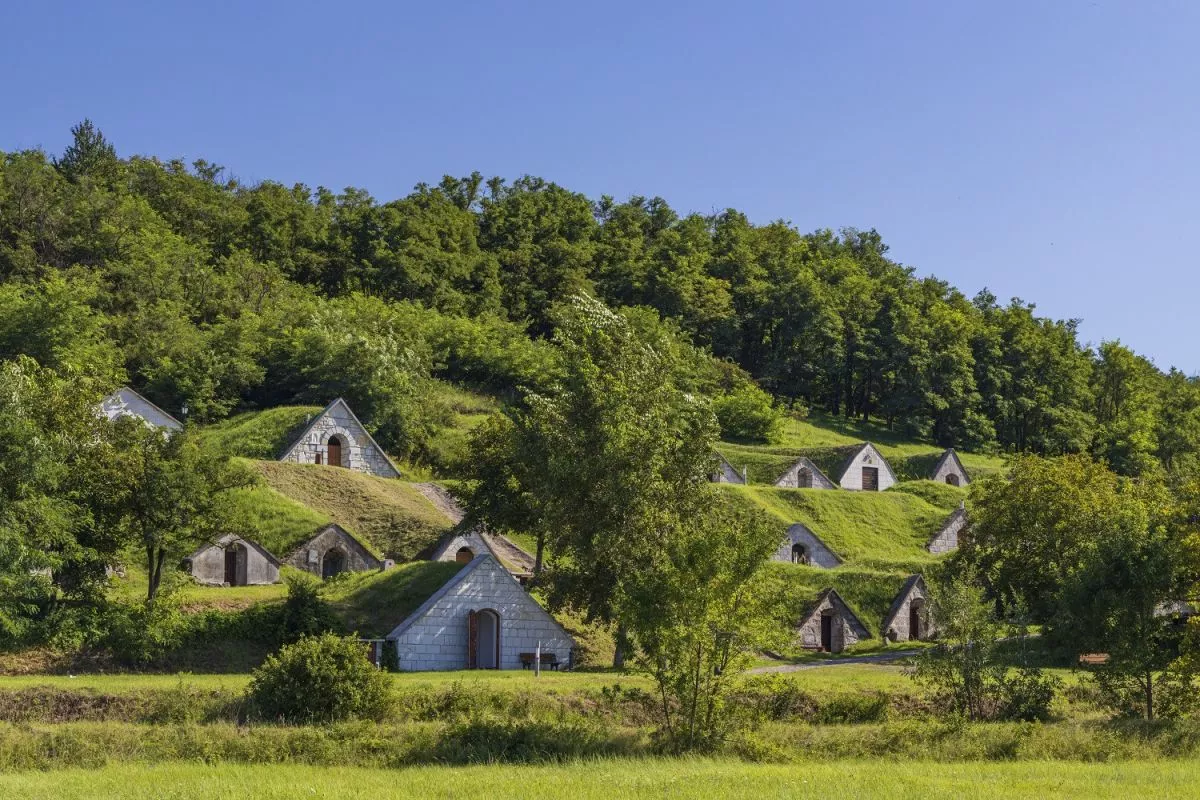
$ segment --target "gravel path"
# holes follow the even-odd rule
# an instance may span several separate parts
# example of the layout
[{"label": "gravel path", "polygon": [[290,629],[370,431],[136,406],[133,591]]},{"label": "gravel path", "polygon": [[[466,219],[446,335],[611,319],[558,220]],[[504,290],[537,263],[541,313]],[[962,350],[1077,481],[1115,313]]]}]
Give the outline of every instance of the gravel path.
[{"label": "gravel path", "polygon": [[464,518],[464,512],[452,495],[445,489],[437,484],[429,483],[415,483],[414,486],[440,511],[450,519],[453,524],[457,525]]},{"label": "gravel path", "polygon": [[760,667],[748,671],[751,673],[786,673],[816,668],[857,664],[886,663],[915,655],[922,651],[914,649],[881,654],[867,655],[808,662],[797,664],[788,664]]}]

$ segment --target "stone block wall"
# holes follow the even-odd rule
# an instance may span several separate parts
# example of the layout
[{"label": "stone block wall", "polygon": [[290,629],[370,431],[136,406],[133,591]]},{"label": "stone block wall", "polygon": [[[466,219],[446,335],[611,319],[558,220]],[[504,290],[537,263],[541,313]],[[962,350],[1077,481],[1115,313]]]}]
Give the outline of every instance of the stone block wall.
[{"label": "stone block wall", "polygon": [[943,526],[927,545],[927,549],[930,553],[939,554],[957,549],[959,545],[959,536],[967,524],[966,511],[960,508],[949,517]]},{"label": "stone block wall", "polygon": [[833,489],[838,487],[830,480],[808,459],[802,459],[794,464],[776,481],[775,485],[784,488],[800,488],[799,475],[802,470],[807,470],[811,476],[811,488],[818,489]]},{"label": "stone block wall", "polygon": [[304,435],[302,440],[293,445],[281,460],[297,463],[316,464],[318,453],[321,457],[321,463],[328,464],[328,441],[336,435],[341,441],[342,467],[385,478],[398,478],[400,475],[343,402],[336,402],[320,416]]},{"label": "stone block wall", "polygon": [[[254,545],[238,538],[236,541],[242,544],[243,550],[239,557],[237,585],[254,585],[275,583],[279,581],[279,568]],[[190,574],[200,583],[219,586],[225,584],[225,555],[226,547],[235,540],[223,540],[222,543],[210,545],[200,550],[190,558]]]},{"label": "stone block wall", "polygon": [[804,546],[809,558],[810,565],[825,568],[831,568],[841,565],[841,561],[820,539],[802,524],[796,523],[789,528],[787,536],[781,544],[773,557],[775,561],[792,562],[792,547],[797,544]]},{"label": "stone block wall", "polygon": [[860,639],[859,633],[840,611],[835,604],[826,599],[816,611],[808,617],[798,630],[799,639],[803,649],[821,649],[821,633],[822,617],[828,614],[833,616],[832,639],[831,652],[840,652],[847,647],[857,643]]},{"label": "stone block wall", "polygon": [[957,477],[957,481],[954,485],[965,487],[969,485],[970,481],[968,476],[957,457],[951,450],[946,457],[940,460],[931,479],[941,483],[948,483],[947,478],[952,475]]},{"label": "stone block wall", "polygon": [[717,472],[712,477],[712,482],[717,483],[743,484],[746,482],[743,475],[736,470],[733,466],[723,459],[719,459]]},{"label": "stone block wall", "polygon": [[322,573],[322,563],[326,553],[334,548],[341,549],[345,555],[344,572],[357,572],[379,570],[383,563],[373,555],[360,543],[338,526],[330,525],[318,532],[314,537],[287,556],[284,562],[298,569],[306,570],[320,577]]},{"label": "stone block wall", "polygon": [[487,557],[483,563],[463,567],[471,572],[439,598],[408,627],[394,639],[401,670],[453,670],[466,668],[468,651],[468,612],[493,608],[500,616],[500,669],[521,669],[519,653],[534,652],[540,639],[543,653],[554,653],[564,665],[575,642],[553,619],[507,572],[493,557]]},{"label": "stone block wall", "polygon": [[878,491],[883,491],[896,484],[896,476],[884,458],[873,445],[868,445],[857,454],[846,469],[840,481],[841,488],[852,490],[863,490],[862,467],[873,467],[878,469]]}]

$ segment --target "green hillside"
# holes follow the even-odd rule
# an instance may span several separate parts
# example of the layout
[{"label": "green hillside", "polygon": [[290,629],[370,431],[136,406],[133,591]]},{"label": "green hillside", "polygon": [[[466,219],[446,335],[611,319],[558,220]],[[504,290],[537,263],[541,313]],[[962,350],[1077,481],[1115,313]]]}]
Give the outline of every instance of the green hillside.
[{"label": "green hillside", "polygon": [[892,569],[911,569],[934,559],[925,549],[925,545],[951,510],[937,506],[914,494],[891,491],[878,493],[837,490],[783,489],[771,487],[722,485],[722,489],[731,496],[765,511],[780,522],[781,531],[796,523],[803,523],[847,564]]},{"label": "green hillside", "polygon": [[[810,458],[830,479],[836,481],[839,467],[852,450],[866,441],[872,442],[886,458],[900,480],[918,480],[928,477],[937,459],[945,448],[930,443],[914,442],[879,424],[814,413],[807,419],[786,418],[779,442],[771,445],[750,445],[742,443],[720,442],[718,451],[739,471],[748,467],[750,483],[771,484],[793,463],[802,456]],[[976,477],[1003,469],[1003,457],[960,452],[958,454],[971,477]]]},{"label": "green hillside", "polygon": [[[260,496],[266,501],[258,510],[260,520],[257,524],[268,530],[274,525],[285,526],[280,516],[288,519],[287,536],[298,545],[306,536],[298,524],[318,519],[317,525],[332,520],[356,535],[381,554],[399,561],[408,561],[451,527],[451,522],[412,484],[397,480],[380,478],[336,467],[257,460],[252,466],[262,477],[268,490]],[[253,513],[254,503],[246,503]],[[284,513],[276,516],[276,508]]]},{"label": "green hillside", "polygon": [[329,597],[347,629],[365,637],[383,637],[435,592],[464,565],[453,562],[439,562],[419,561],[400,565],[382,572],[349,574],[340,580]]},{"label": "green hillside", "polygon": [[254,459],[276,459],[300,434],[313,417],[322,411],[322,406],[282,406],[264,410],[241,413],[215,424],[203,427],[199,434],[202,440],[228,455]]},{"label": "green hillside", "polygon": [[839,594],[876,640],[880,637],[882,623],[896,595],[912,572],[921,570],[879,570],[850,566],[828,569],[779,563],[768,564],[765,579],[765,590],[779,593],[790,620],[797,620],[811,601],[825,588],[834,587]]}]

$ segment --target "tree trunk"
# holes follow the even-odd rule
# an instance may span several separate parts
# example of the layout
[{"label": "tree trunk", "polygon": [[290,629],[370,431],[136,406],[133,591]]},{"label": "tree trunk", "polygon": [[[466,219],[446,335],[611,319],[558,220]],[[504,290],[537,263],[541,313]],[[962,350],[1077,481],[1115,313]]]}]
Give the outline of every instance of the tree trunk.
[{"label": "tree trunk", "polygon": [[538,533],[536,541],[536,548],[535,563],[533,573],[535,578],[541,574],[543,564],[544,544],[544,534]]},{"label": "tree trunk", "polygon": [[613,667],[616,669],[623,669],[625,662],[626,652],[628,648],[628,633],[626,628],[623,623],[618,624],[615,639],[615,645],[613,661]]},{"label": "tree trunk", "polygon": [[1153,688],[1153,671],[1147,670],[1145,677],[1145,685],[1146,717],[1148,721],[1153,721],[1154,717]]},{"label": "tree trunk", "polygon": [[162,575],[162,569],[166,554],[164,549],[148,545],[147,550],[148,584],[147,603],[153,603],[160,586]]}]

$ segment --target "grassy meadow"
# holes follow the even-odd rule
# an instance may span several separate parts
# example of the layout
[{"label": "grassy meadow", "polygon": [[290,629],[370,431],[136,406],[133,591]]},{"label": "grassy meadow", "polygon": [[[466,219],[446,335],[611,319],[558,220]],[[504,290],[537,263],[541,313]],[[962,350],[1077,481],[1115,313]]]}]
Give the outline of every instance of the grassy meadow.
[{"label": "grassy meadow", "polygon": [[947,765],[920,761],[901,763],[880,760],[830,761],[797,766],[694,759],[668,760],[586,761],[542,766],[419,767],[401,769],[323,768],[299,765],[248,766],[171,763],[156,765],[116,765],[98,769],[0,775],[0,796],[38,800],[69,800],[73,798],[183,800],[240,800],[247,797],[288,800],[298,797],[355,798],[563,797],[604,800],[614,797],[665,798],[854,798],[887,800],[953,798],[1019,798],[1070,797],[1096,800],[1153,797],[1163,800],[1194,798],[1200,788],[1200,761],[1133,764],[1089,764],[1049,761]]}]

